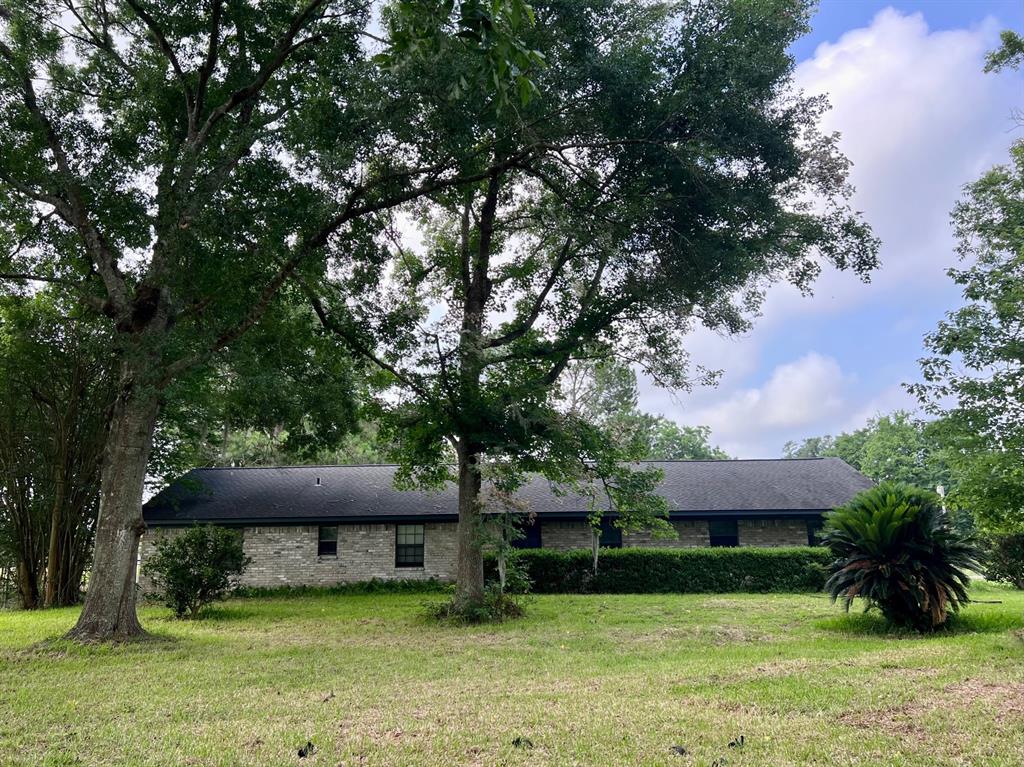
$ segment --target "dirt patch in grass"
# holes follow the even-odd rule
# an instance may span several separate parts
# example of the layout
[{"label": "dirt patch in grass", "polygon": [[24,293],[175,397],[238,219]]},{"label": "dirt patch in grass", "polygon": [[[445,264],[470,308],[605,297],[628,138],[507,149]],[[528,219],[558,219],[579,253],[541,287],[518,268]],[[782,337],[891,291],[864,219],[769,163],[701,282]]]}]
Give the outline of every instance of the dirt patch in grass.
[{"label": "dirt patch in grass", "polygon": [[923,741],[931,736],[920,720],[928,714],[940,710],[950,710],[961,711],[976,706],[984,709],[988,717],[1000,723],[1014,719],[1024,719],[1024,683],[993,682],[969,678],[963,682],[947,685],[942,691],[912,703],[881,709],[862,711],[851,711],[842,715],[839,720],[842,724],[859,729],[875,730],[894,735],[910,736]]},{"label": "dirt patch in grass", "polygon": [[667,626],[654,631],[639,632],[619,629],[610,631],[608,636],[614,641],[620,643],[656,643],[676,641],[692,641],[707,642],[716,645],[743,643],[769,642],[774,640],[773,635],[742,626],[722,625],[685,625],[681,626]]},{"label": "dirt patch in grass", "polygon": [[963,706],[977,704],[983,706],[994,719],[1001,721],[1010,718],[1024,718],[1024,683],[990,682],[969,679],[963,682],[948,686],[945,691],[949,698]]}]

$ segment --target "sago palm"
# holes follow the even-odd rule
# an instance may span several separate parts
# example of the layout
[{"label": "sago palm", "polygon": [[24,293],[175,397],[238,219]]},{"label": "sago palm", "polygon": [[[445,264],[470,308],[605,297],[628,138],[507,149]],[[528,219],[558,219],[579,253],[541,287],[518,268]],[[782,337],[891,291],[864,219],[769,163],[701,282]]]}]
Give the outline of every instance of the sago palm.
[{"label": "sago palm", "polygon": [[858,596],[879,609],[891,623],[923,630],[931,630],[944,624],[950,614],[967,602],[970,571],[979,569],[979,551],[974,540],[952,528],[936,494],[904,484],[887,482],[859,494],[846,505],[827,515],[822,539],[837,557],[825,587],[834,602],[841,599],[847,611]]}]

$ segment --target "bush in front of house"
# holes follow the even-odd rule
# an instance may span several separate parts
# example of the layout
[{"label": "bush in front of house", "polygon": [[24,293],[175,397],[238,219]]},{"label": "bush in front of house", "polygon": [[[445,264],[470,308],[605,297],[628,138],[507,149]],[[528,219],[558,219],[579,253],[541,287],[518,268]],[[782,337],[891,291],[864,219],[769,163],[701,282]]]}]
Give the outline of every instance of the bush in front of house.
[{"label": "bush in front of house", "polygon": [[[627,548],[602,550],[596,576],[593,571],[593,556],[589,549],[562,551],[546,549],[531,549],[514,552],[514,560],[525,570],[533,585],[533,593],[711,593],[734,592],[800,592],[822,590],[832,557],[827,549],[807,547],[764,548],[737,547],[733,548]],[[493,558],[485,562],[489,572],[494,568]]]},{"label": "bush in front of house", "polygon": [[240,531],[209,525],[191,527],[173,536],[158,537],[155,542],[155,551],[144,566],[155,587],[154,595],[174,611],[176,618],[196,618],[204,607],[227,596],[251,561],[244,556],[242,535]]},{"label": "bush in front of house", "polygon": [[423,579],[385,579],[376,577],[368,580],[339,583],[327,586],[321,585],[242,586],[235,588],[232,593],[234,597],[250,599],[331,596],[358,596],[384,594],[426,594],[444,591],[449,584],[435,577]]},{"label": "bush in front of house", "polygon": [[822,539],[836,557],[826,588],[834,602],[841,600],[847,612],[857,597],[866,600],[868,608],[877,607],[892,625],[924,631],[937,629],[968,600],[970,572],[979,570],[979,550],[974,540],[952,525],[937,494],[901,483],[884,482],[855,496],[847,505],[827,514]]},{"label": "bush in front of house", "polygon": [[987,541],[984,572],[986,578],[993,581],[1008,583],[1019,589],[1024,589],[1024,533],[996,534]]}]

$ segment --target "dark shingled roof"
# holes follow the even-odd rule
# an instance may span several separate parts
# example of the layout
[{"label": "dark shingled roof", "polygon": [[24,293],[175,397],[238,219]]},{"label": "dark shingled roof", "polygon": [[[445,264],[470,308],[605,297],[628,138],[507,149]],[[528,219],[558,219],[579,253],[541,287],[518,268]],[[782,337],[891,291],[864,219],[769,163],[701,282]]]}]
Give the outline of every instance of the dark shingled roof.
[{"label": "dark shingled roof", "polygon": [[[441,491],[399,491],[392,485],[396,467],[385,465],[356,465],[259,468],[213,468],[193,470],[144,504],[144,520],[151,525],[179,525],[199,521],[244,524],[265,524],[421,520],[450,521],[457,517],[456,489],[451,483]],[[873,483],[839,458],[803,459],[696,461],[648,461],[642,465],[660,468],[665,474],[659,490],[667,500],[673,517],[720,515],[751,516],[803,516],[833,509]],[[548,481],[537,477],[517,492],[532,512],[555,517],[583,516],[589,512],[590,500],[576,495],[558,495]]]}]

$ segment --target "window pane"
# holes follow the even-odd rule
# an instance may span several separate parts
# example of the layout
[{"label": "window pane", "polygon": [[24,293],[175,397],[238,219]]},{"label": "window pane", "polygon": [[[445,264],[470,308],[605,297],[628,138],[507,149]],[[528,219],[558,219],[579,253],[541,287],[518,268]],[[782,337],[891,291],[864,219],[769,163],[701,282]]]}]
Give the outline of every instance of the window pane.
[{"label": "window pane", "polygon": [[422,567],[424,560],[424,549],[425,529],[423,525],[396,525],[396,537],[395,560],[396,567]]},{"label": "window pane", "polygon": [[337,546],[338,530],[337,526],[320,526],[318,533],[318,556],[337,556]]},{"label": "window pane", "polygon": [[736,520],[709,520],[709,542],[712,547],[733,547],[739,545],[738,536],[738,524]]},{"label": "window pane", "polygon": [[808,546],[815,546],[820,545],[820,535],[824,524],[823,520],[817,519],[819,520],[808,520],[807,524]]},{"label": "window pane", "polygon": [[621,529],[615,526],[612,519],[606,517],[601,520],[599,543],[599,547],[622,548],[622,533]]},{"label": "window pane", "polygon": [[517,526],[523,535],[511,541],[511,545],[515,548],[526,549],[541,548],[542,544],[541,531],[541,522],[539,518],[532,518],[525,516],[517,522]]}]

